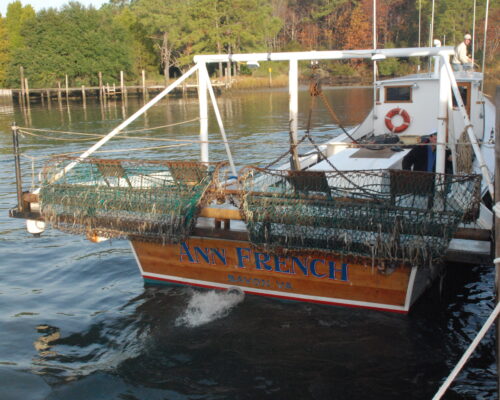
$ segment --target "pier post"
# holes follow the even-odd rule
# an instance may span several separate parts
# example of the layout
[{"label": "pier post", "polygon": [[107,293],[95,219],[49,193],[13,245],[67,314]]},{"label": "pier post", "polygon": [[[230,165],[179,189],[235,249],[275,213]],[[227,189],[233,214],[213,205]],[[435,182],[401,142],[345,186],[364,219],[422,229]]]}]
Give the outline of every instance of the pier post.
[{"label": "pier post", "polygon": [[62,101],[61,86],[61,85],[60,81],[57,82],[58,86],[58,92],[57,90],[58,97],[58,101],[61,106]]},{"label": "pier post", "polygon": [[16,180],[17,198],[18,204],[17,208],[19,212],[23,212],[23,203],[22,182],[20,160],[19,147],[18,128],[15,122],[12,124],[13,144],[14,153],[15,169]]},{"label": "pier post", "polygon": [[120,80],[121,94],[121,98],[123,99],[125,95],[124,75],[123,71],[120,71]]},{"label": "pier post", "polygon": [[99,71],[98,73],[99,85],[99,96],[100,100],[102,99],[103,95],[104,88],[103,87],[102,72]]},{"label": "pier post", "polygon": [[146,84],[145,71],[143,68],[142,73],[142,86],[143,96],[145,99],[146,95]]},{"label": "pier post", "polygon": [[[495,205],[499,204],[500,198],[500,110],[500,86],[496,86],[496,96],[495,100],[496,110],[495,158],[495,178],[494,201]],[[494,227],[495,249],[495,273],[496,298],[497,304],[500,300],[500,215],[496,214],[500,212],[500,211],[494,213]],[[496,322],[496,330],[497,374],[498,384],[497,388],[500,388],[500,318],[498,318]]]},{"label": "pier post", "polygon": [[69,99],[69,87],[68,76],[66,73],[65,77],[65,81],[66,95],[66,101],[70,100]]},{"label": "pier post", "polygon": [[30,94],[29,89],[28,80],[29,79],[25,78],[25,82],[24,87],[25,85],[25,92],[26,102],[28,105],[30,98]]},{"label": "pier post", "polygon": [[21,91],[21,95],[20,99],[23,103],[24,105],[25,93],[25,89],[24,82],[25,84],[24,77],[24,70],[23,66],[20,66],[20,77]]},{"label": "pier post", "polygon": [[82,96],[83,105],[85,108],[86,102],[86,97],[85,86],[83,85],[81,86]]}]

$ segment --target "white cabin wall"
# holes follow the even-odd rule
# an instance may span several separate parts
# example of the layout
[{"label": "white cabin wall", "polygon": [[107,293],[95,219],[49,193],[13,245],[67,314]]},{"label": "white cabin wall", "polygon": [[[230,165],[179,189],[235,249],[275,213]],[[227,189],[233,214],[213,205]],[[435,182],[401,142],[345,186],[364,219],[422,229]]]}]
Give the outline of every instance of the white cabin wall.
[{"label": "white cabin wall", "polygon": [[[491,178],[493,181],[493,177],[495,169],[495,128],[496,120],[495,105],[488,99],[484,98],[484,104],[479,105],[480,112],[485,115],[484,120],[480,118],[480,125],[484,127],[484,135],[482,139],[481,150],[483,157]],[[480,174],[481,172],[478,160],[475,157],[473,164],[474,172]],[[483,179],[482,186],[482,193],[484,194],[488,189]]]},{"label": "white cabin wall", "polygon": [[[380,100],[375,106],[375,130],[377,135],[391,133],[385,123],[385,117],[390,110],[398,107],[408,112],[410,116],[410,124],[407,129],[399,134],[400,136],[409,135],[428,135],[437,129],[437,124],[439,101],[437,94],[438,90],[439,81],[434,79],[424,81],[416,80],[400,81],[396,81],[389,83],[382,82],[380,86]],[[412,101],[397,103],[395,102],[385,103],[385,86],[412,86]],[[402,121],[401,117],[397,116],[393,118],[394,125],[399,125]]]},{"label": "white cabin wall", "polygon": [[373,109],[372,109],[362,123],[356,127],[354,131],[349,134],[355,139],[359,139],[373,132]]}]

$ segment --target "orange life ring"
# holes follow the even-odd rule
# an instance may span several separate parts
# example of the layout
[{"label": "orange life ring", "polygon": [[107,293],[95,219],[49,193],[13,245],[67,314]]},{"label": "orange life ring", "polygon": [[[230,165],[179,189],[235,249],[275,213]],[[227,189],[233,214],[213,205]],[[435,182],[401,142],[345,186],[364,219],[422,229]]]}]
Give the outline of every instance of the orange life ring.
[{"label": "orange life ring", "polygon": [[[385,117],[385,123],[387,127],[391,132],[396,133],[400,133],[407,129],[410,124],[410,117],[408,112],[400,108],[395,108],[390,110]],[[392,122],[392,118],[397,115],[399,115],[403,118],[403,122],[400,126],[395,126]]]}]

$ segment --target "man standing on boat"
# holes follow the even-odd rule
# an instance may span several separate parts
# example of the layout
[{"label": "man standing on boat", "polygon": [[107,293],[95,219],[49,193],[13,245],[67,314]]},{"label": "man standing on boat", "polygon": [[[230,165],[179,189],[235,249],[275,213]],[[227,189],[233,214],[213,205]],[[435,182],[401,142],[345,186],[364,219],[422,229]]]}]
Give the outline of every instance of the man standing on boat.
[{"label": "man standing on boat", "polygon": [[465,34],[464,41],[459,44],[455,47],[455,52],[454,56],[452,60],[452,66],[454,71],[468,71],[472,69],[472,60],[467,54],[467,46],[469,46],[471,42],[471,34]]},{"label": "man standing on boat", "polygon": [[[434,172],[436,164],[436,152],[437,132],[432,132],[429,136],[428,140],[423,141],[426,145],[415,146],[402,160],[402,168],[406,170]],[[450,151],[446,150],[446,165],[445,167],[446,173],[451,173],[452,168],[450,160]]]}]

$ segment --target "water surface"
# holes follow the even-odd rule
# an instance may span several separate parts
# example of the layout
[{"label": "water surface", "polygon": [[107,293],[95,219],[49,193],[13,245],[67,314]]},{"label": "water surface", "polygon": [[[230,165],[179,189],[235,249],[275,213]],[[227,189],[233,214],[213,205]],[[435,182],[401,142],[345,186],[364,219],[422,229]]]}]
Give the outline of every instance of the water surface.
[{"label": "water surface", "polygon": [[[81,102],[32,104],[28,111],[8,101],[0,100],[0,350],[1,399],[291,399],[429,399],[436,392],[489,315],[494,303],[494,267],[450,265],[441,282],[437,282],[407,316],[368,310],[307,304],[179,287],[144,286],[127,241],[113,240],[94,245],[83,238],[48,229],[40,238],[27,234],[22,220],[8,219],[8,211],[16,202],[10,123],[67,132],[106,133],[141,106],[142,100],[129,98],[126,105],[118,100],[102,106],[96,101]],[[223,94],[219,103],[237,167],[253,163],[264,165],[283,154],[288,140],[288,94],[278,89]],[[154,140],[118,139],[108,147],[122,151],[101,156],[136,157],[139,147],[156,147],[145,152],[147,157],[170,159],[197,159],[199,143],[167,148],[180,142],[166,142],[153,139],[197,139],[198,129],[196,99],[173,98],[158,105],[129,129],[140,130],[188,120],[186,124],[126,134],[128,137],[143,136]],[[496,397],[496,376],[494,332],[490,331],[444,398],[451,399],[490,399]],[[82,151],[95,141],[76,141],[82,136],[39,134],[22,136],[24,189],[37,184],[31,166],[41,166],[51,154]],[[327,90],[330,101],[345,126],[361,122],[370,107],[372,94],[368,88]],[[340,130],[320,103],[312,115],[312,135],[319,141]],[[211,160],[226,158],[216,123],[210,122]],[[305,90],[300,95],[300,129],[305,130],[310,100]]]}]

